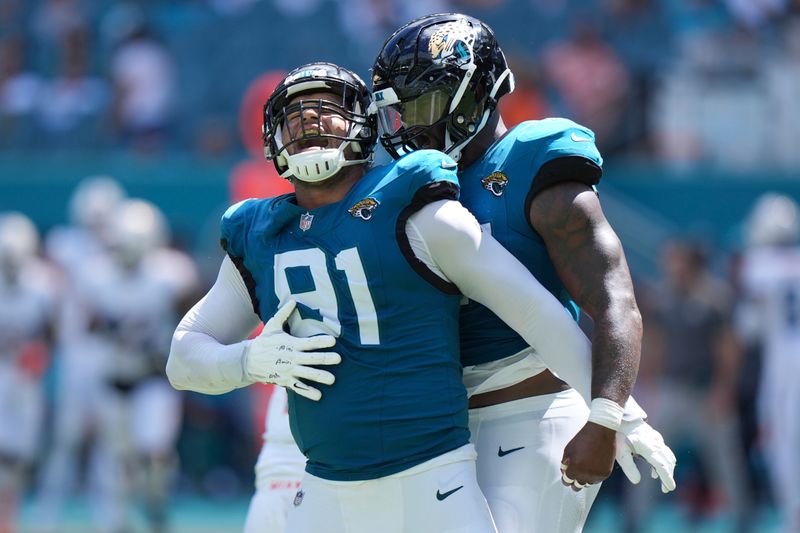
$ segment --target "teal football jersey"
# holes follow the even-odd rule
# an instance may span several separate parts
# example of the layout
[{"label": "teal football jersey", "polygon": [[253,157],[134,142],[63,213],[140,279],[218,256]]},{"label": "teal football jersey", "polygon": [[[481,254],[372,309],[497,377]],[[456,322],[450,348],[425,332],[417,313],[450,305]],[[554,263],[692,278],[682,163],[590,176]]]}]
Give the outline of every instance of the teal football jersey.
[{"label": "teal football jersey", "polygon": [[283,302],[293,298],[299,303],[288,324],[291,334],[301,337],[327,333],[338,338],[334,350],[342,355],[342,364],[324,368],[336,375],[334,386],[321,386],[322,398],[318,403],[289,392],[290,423],[294,439],[308,459],[307,472],[332,481],[372,479],[399,472],[468,443],[467,396],[462,384],[459,358],[458,325],[460,295],[456,287],[438,278],[413,256],[403,228],[408,217],[430,201],[458,198],[458,185],[454,162],[439,152],[427,150],[411,154],[387,166],[370,170],[341,201],[308,212],[297,205],[293,194],[262,200],[247,200],[230,208],[222,220],[222,244],[246,280],[256,312],[266,322]]},{"label": "teal football jersey", "polygon": [[[556,296],[577,319],[579,310],[563,286],[548,255],[544,242],[531,226],[528,219],[529,206],[534,195],[543,188],[562,180],[581,180],[592,186],[600,180],[602,159],[594,143],[594,134],[589,130],[569,120],[556,118],[542,120],[523,122],[508,132],[489,149],[485,155],[459,174],[461,201],[476,217],[483,227],[531,271],[543,286]],[[471,301],[460,312],[462,364],[466,366],[489,362],[513,355],[526,347],[527,343],[498,317],[482,305]]]}]

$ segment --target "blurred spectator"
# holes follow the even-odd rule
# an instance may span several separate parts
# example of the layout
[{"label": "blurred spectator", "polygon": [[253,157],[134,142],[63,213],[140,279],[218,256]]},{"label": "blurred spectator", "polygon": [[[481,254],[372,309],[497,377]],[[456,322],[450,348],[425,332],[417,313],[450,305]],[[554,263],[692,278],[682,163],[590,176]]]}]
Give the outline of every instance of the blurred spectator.
[{"label": "blurred spectator", "polygon": [[58,76],[44,83],[39,104],[39,121],[49,146],[90,146],[99,140],[98,129],[99,118],[105,109],[108,98],[108,88],[105,82],[88,73],[89,53],[88,33],[81,30],[74,30],[65,37],[61,54],[61,64]]},{"label": "blurred spectator", "polygon": [[764,44],[757,39],[755,34],[741,29],[732,28],[727,31],[715,33],[702,40],[693,41],[683,48],[683,55],[668,74],[657,95],[653,112],[658,154],[667,164],[710,163],[729,169],[745,170],[763,167],[764,162],[772,162],[772,142],[773,120],[763,78],[762,67],[765,51]]},{"label": "blurred spectator", "polygon": [[381,44],[400,26],[416,18],[433,13],[441,13],[453,11],[452,0],[428,0],[424,2],[401,0],[337,0],[339,8],[339,25],[345,33],[351,40],[354,58],[360,61],[372,62]]},{"label": "blurred spectator", "polygon": [[[702,465],[708,472],[714,497],[724,492],[726,509],[736,517],[737,531],[749,531],[752,504],[745,478],[745,469],[735,408],[737,380],[741,354],[739,343],[733,333],[730,316],[732,304],[728,287],[711,275],[707,268],[704,251],[695,244],[679,241],[668,244],[663,250],[662,263],[665,279],[653,294],[651,321],[647,324],[645,345],[649,349],[642,359],[643,397],[648,399],[645,406],[655,427],[659,428],[666,441],[678,446],[683,442],[698,450]],[[646,514],[655,483],[629,489],[631,504],[627,506],[631,531],[638,531]],[[696,499],[692,518],[701,517],[706,507]],[[692,490],[691,486],[681,481],[684,494]]]},{"label": "blurred spectator", "polygon": [[786,11],[790,0],[726,0],[726,4],[731,12],[741,24],[752,30],[760,28],[772,19],[776,19]]},{"label": "blurred spectator", "polygon": [[176,101],[176,81],[175,66],[170,52],[154,35],[141,12],[137,13],[137,8],[122,3],[116,9],[125,11],[129,23],[127,27],[119,27],[115,52],[111,60],[110,73],[114,92],[113,115],[115,128],[120,136],[138,149],[148,151],[161,148],[174,117],[174,109]]},{"label": "blurred spectator", "polygon": [[19,37],[6,39],[0,43],[0,145],[18,144],[29,136],[34,111],[38,102],[41,85],[41,78],[33,72],[25,69],[23,43]]},{"label": "blurred spectator", "polygon": [[528,64],[523,57],[509,57],[509,66],[514,74],[515,82],[514,91],[500,100],[499,107],[505,125],[510,128],[524,121],[539,119],[549,116],[550,112],[548,105],[542,91],[538,73],[533,65]]},{"label": "blurred spectator", "polygon": [[208,0],[209,5],[218,13],[225,16],[233,16],[242,14],[247,12],[252,5],[261,0]]},{"label": "blurred spectator", "polygon": [[40,3],[33,19],[33,27],[34,33],[41,43],[47,46],[57,47],[71,35],[77,32],[86,30],[87,22],[86,17],[79,0],[46,0]]},{"label": "blurred spectator", "polygon": [[316,12],[320,7],[322,0],[272,0],[273,2],[280,12],[287,16],[294,17],[301,17],[310,16]]},{"label": "blurred spectator", "polygon": [[19,31],[21,24],[21,0],[6,0],[0,3],[0,35],[13,35],[13,33]]},{"label": "blurred spectator", "polygon": [[769,135],[769,139],[766,143],[769,147],[764,155],[764,159],[779,167],[793,169],[800,168],[800,152],[797,141],[800,137],[800,98],[798,98],[798,89],[800,85],[800,17],[787,18],[779,49],[769,60],[763,62],[764,80],[769,99],[769,116],[770,132],[780,132],[780,135]]},{"label": "blurred spectator", "polygon": [[601,151],[607,152],[615,148],[618,141],[616,137],[630,88],[630,77],[625,65],[611,47],[600,37],[596,24],[587,18],[579,18],[575,23],[571,37],[564,41],[553,45],[544,53],[544,66],[547,79],[563,100],[563,107],[556,110],[556,114],[569,117],[595,131]]},{"label": "blurred spectator", "polygon": [[774,495],[782,515],[782,532],[800,532],[800,495],[795,486],[800,470],[800,460],[797,451],[800,446],[800,418],[796,415],[800,403],[800,360],[798,356],[800,352],[800,207],[791,197],[774,193],[767,193],[758,198],[746,223],[748,247],[742,261],[743,298],[740,304],[741,329],[752,343],[761,347],[762,367],[757,406],[760,434]]},{"label": "blurred spectator", "polygon": [[661,3],[656,0],[604,0],[605,9],[604,26],[610,44],[629,69],[630,81],[630,94],[624,107],[619,132],[619,142],[622,148],[635,153],[647,153],[651,148],[652,140],[650,136],[651,127],[649,113],[651,107],[654,88],[658,77],[669,67],[674,55],[674,43],[672,37],[672,31]]}]

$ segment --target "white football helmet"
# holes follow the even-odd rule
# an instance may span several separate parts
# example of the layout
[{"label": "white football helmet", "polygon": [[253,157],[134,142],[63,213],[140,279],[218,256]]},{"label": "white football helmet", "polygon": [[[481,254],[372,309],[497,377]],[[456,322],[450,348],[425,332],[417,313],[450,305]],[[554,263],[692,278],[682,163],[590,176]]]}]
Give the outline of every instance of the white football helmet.
[{"label": "white football helmet", "polygon": [[7,212],[0,215],[0,265],[5,272],[17,272],[29,261],[35,256],[39,247],[39,234],[35,226],[28,217],[18,212]]},{"label": "white football helmet", "polygon": [[87,177],[78,184],[70,199],[69,206],[69,212],[71,223],[93,231],[102,231],[109,223],[111,218],[116,211],[119,205],[126,197],[126,193],[118,182],[111,177],[99,175]]},{"label": "white football helmet", "polygon": [[800,209],[795,201],[789,196],[772,192],[760,195],[751,211],[746,223],[746,241],[749,246],[765,246],[788,245],[794,244],[800,241]]},{"label": "white football helmet", "polygon": [[125,266],[134,266],[149,253],[167,244],[169,240],[169,229],[165,218],[161,211],[152,203],[141,199],[129,199],[120,204],[114,217],[111,222],[110,245],[117,259]]}]

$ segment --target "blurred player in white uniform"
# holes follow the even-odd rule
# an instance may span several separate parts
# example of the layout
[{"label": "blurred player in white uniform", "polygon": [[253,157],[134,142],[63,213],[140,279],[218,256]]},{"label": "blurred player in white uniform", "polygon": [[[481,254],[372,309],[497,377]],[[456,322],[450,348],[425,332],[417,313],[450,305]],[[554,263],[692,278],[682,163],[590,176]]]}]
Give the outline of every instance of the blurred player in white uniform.
[{"label": "blurred player in white uniform", "polygon": [[758,396],[758,415],[774,494],[783,515],[783,532],[800,532],[800,492],[796,486],[800,475],[800,417],[797,412],[800,407],[800,274],[800,209],[795,201],[787,196],[769,193],[759,198],[753,209],[747,225],[748,249],[743,257],[742,280],[745,298],[740,321],[745,334],[760,344],[762,355],[762,370]]},{"label": "blurred player in white uniform", "polygon": [[298,448],[291,434],[288,410],[288,396],[285,388],[271,385],[272,390],[265,419],[265,431],[263,437],[263,444],[255,469],[256,492],[251,500],[243,533],[280,533],[284,531],[288,512],[300,485],[304,472],[306,460]]},{"label": "blurred player in white uniform", "polygon": [[[122,202],[112,220],[109,242],[112,262],[88,266],[93,273],[90,301],[91,326],[111,346],[108,377],[110,422],[116,424],[112,471],[119,471],[121,481],[126,467],[133,475],[131,481],[138,487],[143,487],[148,518],[152,532],[160,532],[166,529],[166,506],[175,458],[174,449],[181,421],[181,397],[169,385],[163,374],[172,331],[178,320],[176,305],[197,284],[197,275],[193,265],[182,253],[163,249],[168,239],[168,229],[162,213],[149,202],[134,199]],[[128,487],[122,486],[120,494]]]},{"label": "blurred player in white uniform", "polygon": [[30,219],[19,213],[0,213],[0,532],[7,533],[15,530],[16,516],[27,471],[39,451],[44,410],[44,401],[40,378],[47,360],[47,341],[50,336],[54,301],[49,291],[50,285],[43,277],[46,273],[36,255],[39,244],[38,234]]},{"label": "blurred player in white uniform", "polygon": [[103,531],[113,531],[121,527],[121,509],[113,503],[120,499],[114,495],[118,477],[111,468],[111,439],[114,429],[106,416],[108,358],[111,348],[103,337],[91,331],[89,307],[90,288],[96,274],[89,266],[105,271],[109,269],[111,260],[108,254],[108,231],[111,219],[126,194],[113,178],[105,176],[92,176],[79,183],[70,199],[69,206],[70,226],[54,228],[48,235],[45,244],[46,254],[62,273],[62,298],[58,320],[55,411],[52,448],[43,468],[36,517],[40,527],[57,530],[61,511],[76,481],[80,450],[91,438],[89,484],[92,490],[91,502],[97,524]]}]

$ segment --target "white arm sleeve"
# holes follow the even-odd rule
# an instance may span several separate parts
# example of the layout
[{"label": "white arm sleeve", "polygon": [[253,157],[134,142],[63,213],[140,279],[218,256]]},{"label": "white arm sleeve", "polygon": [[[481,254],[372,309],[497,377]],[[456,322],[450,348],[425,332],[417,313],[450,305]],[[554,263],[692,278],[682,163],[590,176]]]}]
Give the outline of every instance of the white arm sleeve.
[{"label": "white arm sleeve", "polygon": [[591,343],[560,302],[536,280],[526,268],[489,234],[482,231],[475,217],[457,201],[441,200],[427,205],[408,219],[406,231],[416,255],[435,272],[455,284],[464,295],[486,306],[524,338],[535,350],[545,365],[582,395],[588,404],[591,400]]},{"label": "white arm sleeve", "polygon": [[226,256],[222,263],[216,282],[209,291],[183,318],[174,333],[166,370],[170,382],[176,389],[194,391],[209,394],[221,394],[252,383],[246,379],[242,366],[244,350],[250,341],[245,340],[259,324],[259,318],[254,311],[245,283],[230,258]]}]

